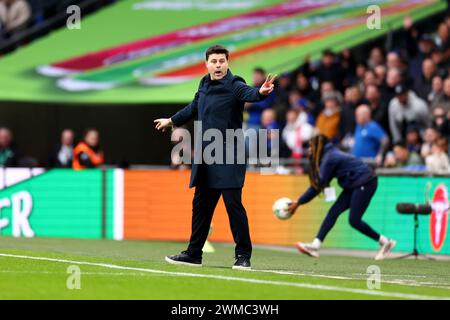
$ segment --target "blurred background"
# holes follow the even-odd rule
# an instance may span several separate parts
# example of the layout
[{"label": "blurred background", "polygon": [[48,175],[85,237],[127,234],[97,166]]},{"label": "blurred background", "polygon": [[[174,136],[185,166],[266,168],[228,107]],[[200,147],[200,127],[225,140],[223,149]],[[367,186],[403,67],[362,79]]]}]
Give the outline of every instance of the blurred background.
[{"label": "blurred background", "polygon": [[[271,212],[272,202],[283,195],[295,199],[308,185],[305,143],[317,132],[325,134],[343,150],[358,156],[375,168],[380,176],[379,190],[365,217],[381,232],[399,240],[398,251],[408,251],[412,248],[413,220],[411,216],[399,216],[394,209],[396,203],[434,201],[448,207],[450,116],[450,17],[447,0],[318,0],[277,1],[273,0],[215,1],[179,0],[91,0],[67,1],[45,0],[0,0],[0,199],[7,199],[1,212],[0,235],[122,239],[186,240],[189,235],[192,190],[188,190],[189,166],[172,163],[170,134],[154,130],[153,119],[172,115],[191,101],[204,73],[204,52],[210,45],[221,44],[230,50],[230,70],[258,88],[269,73],[279,75],[274,92],[262,102],[245,105],[243,129],[278,129],[266,139],[280,139],[280,166],[269,176],[259,175],[258,166],[250,166],[243,194],[255,243],[286,245],[312,237],[329,205],[319,198],[291,221],[276,221]],[[445,241],[448,224],[448,211],[435,212],[430,216],[420,217],[420,241],[422,252],[450,254],[450,241]],[[376,249],[342,220],[328,243],[331,247]],[[215,218],[212,240],[232,242],[224,207],[221,203]],[[15,213],[28,215],[32,232],[12,228]]]}]

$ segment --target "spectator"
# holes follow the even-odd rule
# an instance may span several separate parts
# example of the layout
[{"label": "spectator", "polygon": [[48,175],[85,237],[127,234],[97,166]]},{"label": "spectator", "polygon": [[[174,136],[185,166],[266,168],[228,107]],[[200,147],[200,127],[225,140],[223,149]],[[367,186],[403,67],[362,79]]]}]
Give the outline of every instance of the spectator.
[{"label": "spectator", "polygon": [[443,85],[443,90],[441,94],[436,97],[431,106],[432,110],[433,109],[438,106],[444,109],[445,113],[448,113],[450,110],[450,77],[444,80]]},{"label": "spectator", "polygon": [[419,128],[414,125],[410,125],[407,127],[406,134],[406,143],[407,147],[410,152],[415,152],[419,154],[420,154],[421,148],[421,138]]},{"label": "spectator", "polygon": [[433,127],[437,129],[440,135],[444,137],[450,137],[450,121],[448,118],[448,114],[446,114],[444,108],[438,106],[432,111],[433,119],[433,124],[432,122]]},{"label": "spectator", "polygon": [[74,137],[74,133],[71,129],[66,129],[61,132],[60,142],[54,148],[49,158],[49,166],[53,168],[55,167],[62,168],[71,168],[73,160]]},{"label": "spectator", "polygon": [[312,87],[309,80],[304,73],[298,73],[296,77],[296,88],[303,97],[311,102],[312,102],[316,103],[319,99],[318,95],[314,89]]},{"label": "spectator", "polygon": [[440,23],[437,31],[436,43],[439,49],[441,49],[444,53],[444,59],[446,60],[450,58],[450,51],[449,53],[450,45],[450,33],[449,28],[445,22],[441,22],[443,23]]},{"label": "spectator", "polygon": [[73,152],[73,163],[72,167],[77,170],[81,169],[92,168],[96,168],[104,163],[104,156],[99,144],[99,134],[97,130],[93,129],[87,129],[83,139],[75,148]]},{"label": "spectator", "polygon": [[333,92],[329,92],[324,94],[324,109],[319,115],[316,122],[316,127],[320,133],[324,135],[331,140],[337,140],[339,135],[340,109],[338,98]]},{"label": "spectator", "polygon": [[284,142],[291,152],[290,154],[292,158],[296,159],[300,159],[304,157],[306,153],[305,147],[313,136],[314,132],[314,127],[308,123],[308,116],[305,112],[300,109],[289,109],[286,115],[286,125],[282,132],[282,138]]},{"label": "spectator", "polygon": [[371,49],[370,55],[366,65],[368,65],[370,69],[374,69],[378,66],[383,66],[385,63],[385,56],[383,50],[379,47],[375,47]]},{"label": "spectator", "polygon": [[367,105],[363,104],[363,105],[358,106],[355,112],[356,126],[354,136],[354,145],[352,150],[352,154],[360,158],[371,158],[376,159],[377,164],[381,166],[382,162],[383,156],[389,145],[389,138],[380,125],[371,119],[371,108]]},{"label": "spectator", "polygon": [[444,54],[444,50],[442,49],[436,48],[431,54],[431,58],[436,66],[437,68],[437,74],[443,78],[444,78],[448,75],[447,70],[449,66],[449,62],[445,59]]},{"label": "spectator", "polygon": [[301,110],[306,112],[307,118],[308,123],[313,124],[315,123],[315,118],[313,114],[312,113],[311,107],[311,103],[306,99],[296,90],[292,90],[289,95],[289,104],[290,108],[297,109],[301,109]]},{"label": "spectator", "polygon": [[424,141],[421,147],[420,154],[422,158],[426,159],[427,156],[431,155],[431,150],[432,146],[437,140],[439,136],[440,136],[438,131],[434,127],[430,127],[425,130],[424,139]]},{"label": "spectator", "polygon": [[[248,118],[245,124],[246,147],[250,155],[256,155],[258,148],[258,132],[257,130],[261,129],[261,118],[262,114],[266,109],[271,108],[274,103],[276,98],[274,90],[264,99],[260,101],[251,103],[245,103],[244,107],[248,114]],[[253,83],[254,87],[258,88],[262,86],[266,79],[266,73],[264,69],[260,68],[255,68],[253,71]],[[250,137],[256,129],[256,140],[250,138]]]},{"label": "spectator", "polygon": [[379,86],[383,85],[383,83],[385,83],[387,73],[387,69],[386,66],[382,65],[379,65],[374,68],[374,72],[376,77],[376,85]]},{"label": "spectator", "polygon": [[275,87],[275,94],[276,98],[273,106],[276,112],[277,116],[277,121],[283,123],[286,112],[289,108],[289,94],[292,83],[291,82],[291,75],[288,73],[283,73],[279,78]]},{"label": "spectator", "polygon": [[363,91],[365,87],[364,83],[365,81],[365,76],[368,69],[365,63],[363,62],[361,62],[356,65],[356,74],[355,85],[356,85],[361,89],[359,90]]},{"label": "spectator", "polygon": [[320,98],[319,102],[315,105],[313,110],[311,112],[316,119],[324,108],[324,97],[326,94],[330,94],[334,96],[337,100],[339,105],[343,103],[343,98],[341,92],[337,91],[334,86],[332,82],[328,81],[325,81],[321,84],[320,89]]},{"label": "spectator", "polygon": [[417,46],[415,45],[417,41],[413,38],[411,45],[414,48],[409,50],[410,62],[410,68],[409,68],[411,76],[415,79],[421,77],[423,68],[423,61],[428,58],[431,58],[431,54],[435,48],[435,44],[432,37],[428,34],[423,34],[420,38]]},{"label": "spectator", "polygon": [[399,143],[394,146],[393,152],[388,153],[385,159],[384,166],[386,167],[390,167],[405,168],[409,167],[410,169],[414,168],[418,168],[422,169],[422,164],[423,166],[422,160],[419,155],[415,152],[410,152],[405,144]]},{"label": "spectator", "polygon": [[354,58],[350,49],[346,48],[340,53],[339,58],[340,64],[344,78],[343,79],[344,86],[348,86],[353,84],[356,80],[356,63]]},{"label": "spectator", "polygon": [[394,69],[403,70],[404,66],[401,58],[399,54],[399,53],[392,51],[387,54],[386,63],[388,69]]},{"label": "spectator", "polygon": [[[384,85],[383,83],[382,90],[382,98],[383,100],[388,102],[392,100],[395,96],[395,87],[400,84],[402,83],[402,76],[400,71],[401,70],[393,68],[395,69],[388,69],[386,77],[386,81]],[[371,84],[375,84],[377,83],[373,83]]]},{"label": "spectator", "polygon": [[13,33],[22,30],[26,27],[27,23],[31,16],[31,10],[29,4],[24,0],[2,0],[0,3],[0,24],[7,33]]},{"label": "spectator", "polygon": [[280,138],[277,135],[275,130],[279,129],[279,125],[276,120],[276,114],[274,110],[270,108],[264,110],[261,116],[261,125],[262,129],[266,129],[267,131],[267,146],[268,150],[271,150],[273,140]]},{"label": "spectator", "polygon": [[372,70],[367,70],[364,75],[364,77],[362,89],[363,90],[369,86],[372,85],[378,85],[379,80],[378,79],[376,73]]},{"label": "spectator", "polygon": [[409,75],[407,66],[401,56],[398,52],[393,51],[389,53],[388,52],[386,65],[388,70],[398,70],[402,82],[409,86],[413,86],[413,80]]},{"label": "spectator", "polygon": [[388,116],[388,106],[386,101],[382,100],[380,91],[378,87],[374,85],[371,85],[366,88],[365,97],[367,103],[371,110],[371,118],[378,123],[389,136],[391,136],[390,132]]},{"label": "spectator", "polygon": [[353,86],[348,88],[347,88],[345,92],[344,103],[341,110],[341,118],[339,126],[340,138],[344,138],[348,135],[353,135],[355,128],[355,111],[357,107],[363,102],[361,92],[357,86]]},{"label": "spectator", "polygon": [[[261,115],[264,110],[268,108],[272,107],[275,101],[275,91],[271,92],[266,98],[258,102],[250,103],[245,104],[246,111],[248,112],[247,129],[256,129],[256,130],[261,128]],[[264,69],[260,68],[255,68],[253,72],[253,83],[254,87],[258,88],[262,86],[266,79],[266,73]]]},{"label": "spectator", "polygon": [[432,80],[432,87],[431,91],[428,95],[427,99],[426,99],[430,106],[434,105],[436,100],[443,94],[443,81],[441,77],[439,76],[434,76]]},{"label": "spectator", "polygon": [[426,103],[422,99],[418,98],[414,92],[407,89],[406,85],[397,85],[395,88],[396,97],[389,102],[389,115],[390,129],[394,144],[401,142],[406,135],[406,130],[408,125],[414,124],[418,126],[420,130],[424,129],[429,126],[429,112]]},{"label": "spectator", "polygon": [[338,91],[343,92],[344,86],[343,88],[344,71],[341,66],[336,60],[335,54],[329,49],[323,51],[321,63],[317,67],[311,65],[308,58],[306,58],[305,69],[308,76],[312,76],[317,78],[319,85],[326,81],[332,82],[334,86]]},{"label": "spectator", "polygon": [[441,174],[446,173],[450,173],[450,163],[448,155],[445,151],[448,143],[445,139],[441,140],[438,140],[432,144],[431,154],[427,156],[425,160],[427,169],[433,173]]},{"label": "spectator", "polygon": [[436,66],[432,60],[428,58],[423,61],[422,68],[422,72],[420,77],[416,78],[414,89],[418,96],[424,100],[427,100],[428,96],[432,90],[432,84],[433,78],[436,74]]},{"label": "spectator", "polygon": [[13,167],[17,166],[19,159],[19,154],[16,148],[15,149],[12,142],[13,136],[10,130],[4,127],[0,127],[0,167]]}]

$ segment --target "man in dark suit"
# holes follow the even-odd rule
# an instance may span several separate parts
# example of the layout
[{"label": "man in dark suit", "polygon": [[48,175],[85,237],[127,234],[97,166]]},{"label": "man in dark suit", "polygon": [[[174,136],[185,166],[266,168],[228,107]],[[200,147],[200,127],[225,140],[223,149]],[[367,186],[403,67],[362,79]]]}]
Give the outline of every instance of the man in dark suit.
[{"label": "man in dark suit", "polygon": [[[169,263],[196,266],[202,266],[202,248],[207,238],[214,211],[220,196],[222,196],[226,207],[234,240],[236,244],[235,255],[236,261],[232,269],[251,269],[250,261],[252,249],[247,216],[241,200],[242,190],[245,177],[245,163],[239,163],[235,154],[236,148],[232,147],[234,162],[210,163],[206,164],[204,159],[200,164],[194,160],[191,173],[190,186],[195,188],[193,203],[192,232],[188,249],[178,255],[168,256],[164,259]],[[201,134],[210,129],[219,130],[223,135],[224,142],[227,129],[237,130],[242,129],[244,102],[257,102],[271,93],[274,87],[273,82],[275,78],[268,77],[266,81],[259,89],[248,86],[241,77],[234,76],[228,68],[229,50],[217,44],[206,51],[206,60],[205,65],[209,72],[201,80],[193,101],[187,106],[170,118],[155,119],[156,129],[163,130],[173,125],[180,126],[194,118],[201,122]],[[202,141],[201,155],[208,144]],[[243,139],[239,139],[243,144]]]}]

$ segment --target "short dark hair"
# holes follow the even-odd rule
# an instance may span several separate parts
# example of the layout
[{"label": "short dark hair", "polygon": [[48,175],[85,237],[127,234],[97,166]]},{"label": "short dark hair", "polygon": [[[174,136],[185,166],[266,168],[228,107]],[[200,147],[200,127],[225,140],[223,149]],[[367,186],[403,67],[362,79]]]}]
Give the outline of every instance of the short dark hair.
[{"label": "short dark hair", "polygon": [[213,54],[225,54],[227,61],[229,56],[229,51],[224,47],[220,45],[215,45],[208,48],[205,55],[206,56],[206,60],[208,60],[210,55]]},{"label": "short dark hair", "polygon": [[323,56],[329,56],[334,57],[335,55],[333,51],[331,49],[327,48],[323,50],[322,55]]}]

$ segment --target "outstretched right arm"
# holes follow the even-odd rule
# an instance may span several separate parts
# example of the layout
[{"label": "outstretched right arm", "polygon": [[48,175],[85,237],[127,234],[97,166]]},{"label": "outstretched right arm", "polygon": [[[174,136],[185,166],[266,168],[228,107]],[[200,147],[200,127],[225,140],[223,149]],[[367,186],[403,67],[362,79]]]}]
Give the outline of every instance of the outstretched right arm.
[{"label": "outstretched right arm", "polygon": [[175,126],[180,126],[184,124],[195,117],[197,115],[198,111],[198,99],[199,95],[198,91],[195,95],[194,100],[188,105],[170,118],[172,122]]},{"label": "outstretched right arm", "polygon": [[184,108],[179,111],[174,115],[170,118],[162,118],[154,120],[156,124],[155,129],[165,131],[167,127],[174,125],[176,126],[180,126],[192,119],[197,115],[198,111],[198,101],[199,93],[198,90],[192,102]]}]

